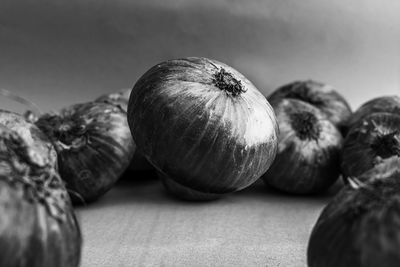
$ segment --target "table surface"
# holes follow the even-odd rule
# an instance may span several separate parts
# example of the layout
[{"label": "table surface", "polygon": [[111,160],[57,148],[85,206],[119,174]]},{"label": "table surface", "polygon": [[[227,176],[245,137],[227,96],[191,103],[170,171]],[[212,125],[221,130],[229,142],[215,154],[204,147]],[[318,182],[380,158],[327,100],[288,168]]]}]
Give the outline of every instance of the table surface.
[{"label": "table surface", "polygon": [[76,209],[81,223],[84,241],[81,267],[122,266],[290,266],[306,266],[306,254],[308,238],[321,210],[340,187],[339,182],[330,192],[317,196],[293,196],[277,192],[268,188],[260,181],[245,190],[227,196],[217,201],[205,202],[186,202],[175,199],[165,192],[161,183],[156,178],[154,174],[127,174],[99,201]]}]

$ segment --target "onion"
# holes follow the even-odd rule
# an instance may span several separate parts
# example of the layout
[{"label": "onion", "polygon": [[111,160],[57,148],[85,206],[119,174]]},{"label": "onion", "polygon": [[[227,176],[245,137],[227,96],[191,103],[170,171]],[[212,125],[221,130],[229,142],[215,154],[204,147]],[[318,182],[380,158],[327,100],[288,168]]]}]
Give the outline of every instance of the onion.
[{"label": "onion", "polygon": [[73,267],[79,265],[81,250],[81,236],[79,226],[75,216],[66,190],[63,183],[54,168],[53,163],[54,159],[52,153],[47,153],[50,146],[49,141],[45,142],[42,137],[37,138],[38,129],[28,123],[28,128],[22,129],[24,124],[17,120],[15,125],[11,125],[12,118],[18,118],[13,114],[9,113],[9,120],[5,119],[5,112],[1,113],[2,122],[7,121],[12,128],[19,127],[19,133],[0,124],[0,211],[1,215],[0,224],[0,266],[41,267]]},{"label": "onion", "polygon": [[367,183],[361,183],[351,179],[350,184],[346,187],[325,207],[312,231],[308,246],[308,267],[336,267],[340,266],[363,267],[375,266],[394,267],[400,266],[400,172],[382,180],[375,179]]},{"label": "onion", "polygon": [[305,81],[297,81],[284,85],[273,92],[268,98],[268,99],[271,104],[283,98],[292,98],[306,102],[318,108],[325,113],[328,119],[344,133],[348,130],[346,124],[351,114],[351,108],[347,102],[332,86],[311,80]]},{"label": "onion", "polygon": [[280,130],[278,152],[275,160],[269,170],[262,176],[265,183],[273,187],[288,193],[305,194],[320,192],[327,189],[338,179],[340,172],[340,162],[339,158],[342,142],[342,138],[340,133],[334,125],[327,119],[325,114],[315,107],[302,101],[290,98],[272,102],[277,118]]},{"label": "onion", "polygon": [[[214,196],[238,191],[255,182],[270,166],[275,156],[277,147],[278,128],[273,110],[263,95],[240,73],[227,65],[211,59],[190,57],[183,59],[171,60],[158,64],[145,73],[137,82],[132,91],[128,107],[128,119],[133,138],[139,149],[152,164],[168,181],[167,190],[181,198],[192,195],[191,199],[198,199],[198,193]],[[190,191],[183,195],[184,190]]]},{"label": "onion", "polygon": [[347,126],[349,129],[360,121],[367,116],[374,113],[380,113],[382,112],[387,113],[391,113],[400,115],[400,97],[393,95],[391,96],[384,96],[375,98],[365,103],[354,112],[347,122]]},{"label": "onion", "polygon": [[374,113],[365,117],[355,125],[351,129],[344,142],[342,157],[342,162],[341,166],[344,177],[358,177],[363,181],[373,178],[383,178],[389,175],[394,171],[400,170],[400,116],[389,113]]},{"label": "onion", "polygon": [[[76,192],[70,196],[74,203],[78,203],[82,200],[86,202],[94,201],[108,191],[126,169],[131,161],[135,148],[129,129],[126,118],[126,113],[120,108],[110,104],[104,103],[87,102],[89,103],[77,104],[63,109],[57,114],[46,114],[40,117],[36,124],[50,139],[53,143],[58,155],[58,161],[60,174],[62,178],[66,183],[67,187],[72,192]],[[76,195],[81,196],[78,199]]]},{"label": "onion", "polygon": [[41,159],[46,160],[46,164],[53,166],[53,168],[57,168],[57,154],[53,146],[47,137],[34,124],[29,122],[22,116],[16,113],[10,112],[11,111],[0,110],[0,124],[18,133],[24,141],[26,143],[35,150],[38,154],[42,155]]},{"label": "onion", "polygon": [[167,191],[178,197],[183,200],[193,201],[194,200],[199,201],[214,200],[220,198],[221,195],[217,193],[206,193],[193,189],[189,189],[186,187],[181,185],[170,178],[165,174],[158,170],[157,174]]},{"label": "onion", "polygon": [[[129,100],[129,97],[132,89],[123,89],[119,91],[114,93],[106,94],[101,96],[94,101],[99,102],[103,102],[108,103],[119,106],[122,109],[126,112],[127,112],[127,108]],[[133,171],[141,171],[154,170],[154,168],[137,149],[136,149],[131,163],[128,168],[128,170]]]},{"label": "onion", "polygon": [[122,109],[126,112],[127,112],[127,108],[128,106],[130,94],[132,89],[130,88],[128,89],[122,89],[116,92],[102,95],[95,100],[97,102],[103,102],[119,106]]}]

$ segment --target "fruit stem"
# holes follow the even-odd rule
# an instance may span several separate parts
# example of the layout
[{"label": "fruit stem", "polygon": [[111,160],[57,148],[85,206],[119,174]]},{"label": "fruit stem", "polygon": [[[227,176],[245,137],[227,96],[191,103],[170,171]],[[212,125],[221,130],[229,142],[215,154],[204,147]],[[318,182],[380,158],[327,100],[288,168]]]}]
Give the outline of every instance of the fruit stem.
[{"label": "fruit stem", "polygon": [[374,142],[372,143],[371,148],[376,152],[377,156],[379,156],[382,158],[388,158],[394,156],[400,156],[400,149],[399,130],[398,132],[397,130],[387,134],[378,135]]},{"label": "fruit stem", "polygon": [[320,127],[318,123],[318,120],[314,114],[308,111],[301,111],[303,112],[294,113],[290,114],[290,118],[292,127],[295,131],[298,137],[302,140],[318,140],[321,131]]},{"label": "fruit stem", "polygon": [[220,89],[233,96],[236,96],[241,94],[242,93],[246,92],[240,80],[235,79],[232,74],[228,72],[223,68],[222,67],[219,71],[214,74],[213,81],[216,86]]},{"label": "fruit stem", "polygon": [[64,117],[60,115],[54,114],[46,114],[40,118],[36,124],[53,142],[57,151],[60,145],[63,149],[70,149],[72,148],[77,149],[85,145],[87,141],[85,134],[86,130],[84,124],[84,122],[79,119],[72,118],[68,117]]}]

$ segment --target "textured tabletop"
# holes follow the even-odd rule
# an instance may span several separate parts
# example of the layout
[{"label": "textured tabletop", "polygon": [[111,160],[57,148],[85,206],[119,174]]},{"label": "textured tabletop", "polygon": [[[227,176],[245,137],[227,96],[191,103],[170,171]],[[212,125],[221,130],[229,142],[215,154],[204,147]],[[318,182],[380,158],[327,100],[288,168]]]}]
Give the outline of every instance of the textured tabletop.
[{"label": "textured tabletop", "polygon": [[138,179],[127,175],[106,195],[98,202],[78,208],[84,239],[82,267],[97,266],[255,266],[306,266],[306,251],[309,234],[322,208],[332,196],[332,191],[322,196],[304,197],[281,194],[268,189],[260,182],[241,192],[230,195],[217,201],[201,203],[183,202],[170,197],[157,179],[143,176]]}]

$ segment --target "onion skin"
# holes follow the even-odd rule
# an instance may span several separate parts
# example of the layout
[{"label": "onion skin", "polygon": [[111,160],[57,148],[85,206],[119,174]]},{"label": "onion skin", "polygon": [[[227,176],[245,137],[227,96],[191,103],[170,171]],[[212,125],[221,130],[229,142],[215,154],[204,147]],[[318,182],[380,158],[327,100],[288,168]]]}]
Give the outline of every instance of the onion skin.
[{"label": "onion skin", "polygon": [[370,179],[383,178],[400,169],[400,116],[389,113],[374,113],[365,117],[351,128],[344,142],[342,156],[341,168],[344,177],[357,177],[362,181]]},{"label": "onion skin", "polygon": [[[127,112],[127,109],[129,101],[130,94],[132,89],[123,89],[114,93],[106,94],[101,96],[94,101],[98,102],[102,102],[112,104],[118,106],[126,112]],[[141,171],[154,170],[154,168],[136,148],[135,152],[131,163],[128,168],[128,170],[133,171]]]},{"label": "onion skin", "polygon": [[79,226],[77,221],[67,192],[61,179],[52,164],[52,157],[47,154],[40,153],[48,146],[38,149],[41,143],[28,143],[15,131],[10,130],[1,124],[0,129],[0,211],[1,215],[0,226],[0,266],[39,267],[79,267],[82,240]]},{"label": "onion skin", "polygon": [[[278,151],[276,158],[268,171],[263,175],[263,179],[266,184],[287,193],[298,194],[309,194],[322,192],[327,189],[338,179],[340,172],[340,159],[339,159],[342,143],[342,136],[335,126],[326,118],[325,114],[315,107],[302,101],[294,99],[281,99],[280,102],[276,101],[272,103],[278,120],[280,131]],[[311,129],[306,127],[304,132],[298,132],[301,125],[295,125],[292,119],[293,115],[297,116],[299,114],[313,114],[315,121],[311,121],[317,132],[313,133]]]},{"label": "onion skin", "polygon": [[127,109],[129,101],[130,94],[132,89],[130,88],[128,89],[122,89],[116,92],[102,95],[95,100],[97,102],[102,102],[112,104],[118,106],[127,113]]},{"label": "onion skin", "polygon": [[366,183],[360,183],[355,187],[351,184],[346,187],[325,207],[312,231],[308,246],[308,267],[371,267],[380,266],[391,267],[400,266],[400,187],[400,174],[398,173],[383,180],[376,179]]},{"label": "onion skin", "polygon": [[53,143],[58,155],[58,161],[60,174],[62,178],[66,183],[68,189],[72,192],[71,197],[74,203],[79,204],[83,201],[88,202],[94,201],[107,192],[121,176],[130,163],[135,149],[135,145],[130,134],[125,112],[120,108],[110,104],[105,103],[87,102],[89,103],[77,104],[63,109],[57,114],[46,114],[40,117],[36,124],[50,139]]},{"label": "onion skin", "polygon": [[193,57],[167,61],[154,66],[139,79],[132,90],[128,107],[128,119],[133,138],[139,149],[158,171],[162,172],[176,183],[189,189],[208,194],[224,194],[241,190],[256,181],[270,166],[275,156],[277,147],[278,128],[273,110],[263,95],[241,73],[226,65],[214,60]]},{"label": "onion skin", "polygon": [[165,174],[157,170],[157,174],[166,189],[170,192],[176,197],[182,200],[189,201],[207,201],[219,199],[222,195],[221,194],[205,193],[192,189],[189,188],[179,184]]},{"label": "onion skin", "polygon": [[43,155],[47,155],[42,157],[40,158],[49,162],[45,162],[45,163],[57,168],[57,154],[53,146],[45,134],[34,124],[28,121],[22,116],[16,113],[10,112],[11,111],[0,110],[0,124],[18,133],[24,141],[26,143],[34,149],[38,154]]},{"label": "onion skin", "polygon": [[277,101],[284,98],[292,98],[306,102],[316,107],[326,114],[327,117],[343,134],[347,132],[347,122],[351,115],[352,114],[350,106],[343,96],[338,93],[332,86],[324,84],[323,83],[311,80],[307,80],[305,81],[297,81],[281,86],[268,97],[268,101],[272,104]]},{"label": "onion skin", "polygon": [[383,96],[372,99],[368,101],[359,107],[352,115],[349,119],[347,123],[347,128],[350,129],[360,121],[367,116],[374,113],[391,113],[395,114],[400,115],[400,97],[395,95],[389,96]]}]

